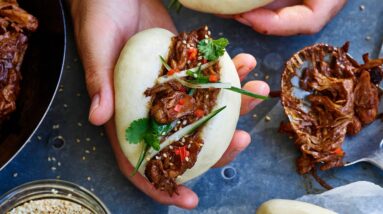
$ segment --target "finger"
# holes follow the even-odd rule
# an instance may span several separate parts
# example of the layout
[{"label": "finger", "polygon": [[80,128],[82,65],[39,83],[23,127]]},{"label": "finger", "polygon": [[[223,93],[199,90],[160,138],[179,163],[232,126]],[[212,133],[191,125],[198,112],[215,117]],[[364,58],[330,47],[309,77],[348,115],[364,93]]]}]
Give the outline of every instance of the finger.
[{"label": "finger", "polygon": [[305,0],[303,5],[296,5],[283,8],[275,11],[264,8],[259,8],[243,14],[235,18],[240,22],[249,25],[255,30],[263,34],[284,35],[292,35],[301,33],[306,34],[312,34],[320,31],[327,22],[343,7],[347,0],[340,0],[336,1],[330,0]]},{"label": "finger", "polygon": [[[91,103],[89,113],[89,121],[95,125],[99,125],[103,124],[110,119],[113,113],[114,106],[113,91],[113,71],[120,49],[123,44],[122,37],[120,37],[114,32],[113,25],[109,19],[98,20],[96,15],[93,19],[86,19],[78,21],[75,29],[78,48],[85,72],[85,76],[88,92],[91,98]],[[81,15],[86,17],[90,14],[83,14]],[[103,29],[110,29],[107,31],[101,29]],[[83,21],[86,23],[81,23]]]},{"label": "finger", "polygon": [[[244,89],[259,95],[267,96],[269,94],[270,90],[269,86],[266,82],[257,80],[255,81],[251,81],[247,83],[243,86]],[[256,105],[263,101],[264,100],[258,99],[256,99],[248,96],[242,95],[241,112],[240,110],[241,115],[245,114],[252,110]]]},{"label": "finger", "polygon": [[251,139],[250,135],[246,132],[245,131],[237,130],[234,134],[231,142],[228,148],[225,152],[221,158],[213,167],[221,167],[226,165],[235,159],[236,156],[241,152],[246,149],[246,147],[250,144],[251,140]]},{"label": "finger", "polygon": [[191,190],[186,187],[182,186],[178,186],[178,195],[174,194],[171,198],[167,192],[161,191],[156,189],[145,177],[138,173],[132,177],[131,174],[133,172],[134,168],[127,158],[125,156],[118,142],[116,134],[116,129],[115,124],[113,119],[106,123],[105,128],[113,149],[120,169],[129,180],[139,189],[147,195],[155,200],[160,203],[167,205],[174,205],[181,208],[186,209],[191,209],[195,208],[198,204],[199,200],[197,195]]},{"label": "finger", "polygon": [[255,58],[252,55],[248,54],[242,53],[237,55],[232,59],[236,68],[241,81],[247,76],[247,74],[255,68],[257,63]]}]

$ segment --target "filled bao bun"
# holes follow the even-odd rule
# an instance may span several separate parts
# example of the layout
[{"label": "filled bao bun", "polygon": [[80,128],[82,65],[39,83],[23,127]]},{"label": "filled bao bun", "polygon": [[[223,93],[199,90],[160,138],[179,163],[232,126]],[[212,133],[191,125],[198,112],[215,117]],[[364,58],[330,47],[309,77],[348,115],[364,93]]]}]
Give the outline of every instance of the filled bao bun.
[{"label": "filled bao bun", "polygon": [[180,3],[184,6],[191,9],[203,12],[217,14],[236,14],[246,12],[256,8],[261,7],[273,1],[274,0],[179,0]]},{"label": "filled bao bun", "polygon": [[[115,87],[115,117],[118,139],[123,152],[133,166],[138,162],[143,146],[142,144],[129,144],[125,138],[125,130],[137,119],[149,117],[150,111],[150,97],[145,96],[145,91],[155,85],[156,81],[160,74],[162,66],[159,56],[163,56],[167,58],[172,39],[175,35],[165,29],[154,28],[140,32],[129,39],[121,53],[115,68],[115,75],[114,79]],[[213,110],[226,105],[226,108],[206,123],[202,128],[200,136],[204,142],[203,146],[198,155],[197,160],[192,168],[186,170],[181,176],[177,177],[177,183],[183,183],[202,174],[214,165],[221,157],[228,147],[236,127],[239,115],[241,100],[240,94],[221,89],[217,97],[216,104]],[[229,55],[226,52],[218,61],[221,71],[220,81],[224,82],[228,82],[237,87],[240,87],[240,81],[234,65]],[[148,161],[146,159],[138,171],[145,176],[145,167]]]}]

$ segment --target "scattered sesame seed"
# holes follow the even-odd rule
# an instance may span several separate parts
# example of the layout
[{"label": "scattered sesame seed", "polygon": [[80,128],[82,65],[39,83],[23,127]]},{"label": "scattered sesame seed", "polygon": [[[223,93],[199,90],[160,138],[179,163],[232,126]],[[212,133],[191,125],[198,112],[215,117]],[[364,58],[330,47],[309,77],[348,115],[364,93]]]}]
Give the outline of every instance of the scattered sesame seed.
[{"label": "scattered sesame seed", "polygon": [[187,44],[186,40],[183,40],[182,42],[183,44]]},{"label": "scattered sesame seed", "polygon": [[267,80],[271,77],[268,75],[267,75],[265,76],[265,80]]},{"label": "scattered sesame seed", "polygon": [[166,132],[162,132],[161,135],[166,135]]},{"label": "scattered sesame seed", "polygon": [[104,136],[104,132],[100,132],[100,136]]},{"label": "scattered sesame seed", "polygon": [[55,177],[57,178],[55,179],[61,179],[61,176],[59,175]]},{"label": "scattered sesame seed", "polygon": [[39,140],[42,140],[42,137],[41,136],[37,136],[38,141]]},{"label": "scattered sesame seed", "polygon": [[54,163],[56,160],[56,159],[57,158],[53,157],[51,158]]},{"label": "scattered sesame seed", "polygon": [[90,154],[90,151],[89,150],[85,150],[86,155],[87,154]]},{"label": "scattered sesame seed", "polygon": [[183,120],[182,125],[186,125],[187,124],[187,120]]},{"label": "scattered sesame seed", "polygon": [[180,124],[182,122],[179,120],[175,123]]},{"label": "scattered sesame seed", "polygon": [[94,145],[92,148],[93,151],[96,151],[96,147]]},{"label": "scattered sesame seed", "polygon": [[205,39],[208,39],[210,37],[207,35],[205,35]]},{"label": "scattered sesame seed", "polygon": [[79,122],[76,124],[80,127],[83,125],[81,124],[83,123]]},{"label": "scattered sesame seed", "polygon": [[88,175],[87,180],[90,181],[91,179],[90,175],[89,177]]},{"label": "scattered sesame seed", "polygon": [[170,145],[169,148],[170,149],[172,150],[173,148],[174,147]]},{"label": "scattered sesame seed", "polygon": [[76,93],[76,96],[80,97],[82,95],[80,93]]},{"label": "scattered sesame seed", "polygon": [[171,162],[168,164],[171,166],[175,165]]},{"label": "scattered sesame seed", "polygon": [[366,41],[370,41],[371,40],[371,36],[366,36],[365,39]]},{"label": "scattered sesame seed", "polygon": [[68,105],[67,104],[63,104],[64,109],[65,108],[68,108]]},{"label": "scattered sesame seed", "polygon": [[77,138],[76,141],[76,143],[80,143],[81,141],[81,140]]},{"label": "scattered sesame seed", "polygon": [[219,32],[218,34],[219,36],[223,36],[223,32]]},{"label": "scattered sesame seed", "polygon": [[257,118],[257,114],[253,114],[252,116],[253,118]]},{"label": "scattered sesame seed", "polygon": [[150,161],[150,158],[148,157],[145,158],[146,161]]},{"label": "scattered sesame seed", "polygon": [[159,156],[155,156],[156,160],[160,160],[162,158]]},{"label": "scattered sesame seed", "polygon": [[182,138],[181,141],[183,144],[185,142],[185,138]]},{"label": "scattered sesame seed", "polygon": [[188,148],[190,149],[191,148],[191,144],[188,144]]},{"label": "scattered sesame seed", "polygon": [[185,159],[188,163],[189,160],[189,157],[185,157]]},{"label": "scattered sesame seed", "polygon": [[193,77],[196,78],[197,78],[197,74],[193,74]]},{"label": "scattered sesame seed", "polygon": [[57,125],[53,125],[52,128],[53,129],[59,129],[60,125],[59,127],[59,124],[55,124]]},{"label": "scattered sesame seed", "polygon": [[15,179],[18,175],[18,173],[16,171],[14,174],[13,172],[13,176]]},{"label": "scattered sesame seed", "polygon": [[61,162],[59,162],[58,161],[57,166],[61,166]]},{"label": "scattered sesame seed", "polygon": [[57,190],[53,188],[52,190],[51,188],[51,192],[54,194],[57,194],[58,192],[58,190]]},{"label": "scattered sesame seed", "polygon": [[167,158],[167,154],[165,153],[163,153],[163,157],[166,158]]},{"label": "scattered sesame seed", "polygon": [[48,162],[52,161],[51,160],[51,157],[49,155],[48,157]]},{"label": "scattered sesame seed", "polygon": [[208,35],[210,36],[211,35],[211,31],[208,31]]},{"label": "scattered sesame seed", "polygon": [[198,61],[197,66],[201,66],[202,64],[203,63],[199,62]]},{"label": "scattered sesame seed", "polygon": [[208,31],[208,26],[206,26],[204,27],[205,31]]},{"label": "scattered sesame seed", "polygon": [[72,194],[70,193],[66,195],[69,197],[72,197]]},{"label": "scattered sesame seed", "polygon": [[88,137],[87,136],[86,141],[90,142],[88,141],[90,141],[92,140]]},{"label": "scattered sesame seed", "polygon": [[365,10],[365,6],[364,5],[360,5],[359,8],[360,11],[364,11]]},{"label": "scattered sesame seed", "polygon": [[270,116],[266,116],[265,119],[266,122],[271,121],[271,117]]},{"label": "scattered sesame seed", "polygon": [[186,47],[189,48],[191,47],[190,44],[187,44]]},{"label": "scattered sesame seed", "polygon": [[94,192],[94,188],[91,188],[91,191]]},{"label": "scattered sesame seed", "polygon": [[84,156],[82,156],[82,160],[86,160],[86,157]]},{"label": "scattered sesame seed", "polygon": [[192,62],[189,60],[188,59],[187,64],[190,64]]},{"label": "scattered sesame seed", "polygon": [[289,139],[293,139],[293,136],[289,136]]},{"label": "scattered sesame seed", "polygon": [[51,169],[53,171],[57,170],[56,169],[56,167],[52,166]]},{"label": "scattered sesame seed", "polygon": [[209,94],[208,93],[205,97],[207,100],[209,98]]},{"label": "scattered sesame seed", "polygon": [[259,76],[259,74],[255,72],[254,71],[254,76],[257,77]]}]

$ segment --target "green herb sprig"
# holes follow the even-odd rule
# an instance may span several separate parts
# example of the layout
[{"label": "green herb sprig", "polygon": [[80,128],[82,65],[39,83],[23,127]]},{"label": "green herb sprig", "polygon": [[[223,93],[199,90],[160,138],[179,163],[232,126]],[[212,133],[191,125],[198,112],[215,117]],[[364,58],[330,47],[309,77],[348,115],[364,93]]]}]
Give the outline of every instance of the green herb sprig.
[{"label": "green herb sprig", "polygon": [[218,59],[219,57],[224,55],[226,46],[230,43],[229,42],[226,38],[222,38],[215,40],[211,39],[207,39],[201,40],[198,44],[198,49],[199,51],[204,57],[206,59],[209,61],[214,61]]},{"label": "green herb sprig", "polygon": [[175,123],[167,124],[161,125],[163,124],[158,124],[155,120],[147,118],[144,118],[133,121],[131,124],[125,131],[125,137],[127,141],[131,144],[137,144],[144,141],[144,146],[142,150],[138,161],[136,165],[134,170],[131,175],[134,176],[138,170],[141,165],[148,150],[152,148],[157,151],[160,149],[160,138],[165,135],[175,127]]}]

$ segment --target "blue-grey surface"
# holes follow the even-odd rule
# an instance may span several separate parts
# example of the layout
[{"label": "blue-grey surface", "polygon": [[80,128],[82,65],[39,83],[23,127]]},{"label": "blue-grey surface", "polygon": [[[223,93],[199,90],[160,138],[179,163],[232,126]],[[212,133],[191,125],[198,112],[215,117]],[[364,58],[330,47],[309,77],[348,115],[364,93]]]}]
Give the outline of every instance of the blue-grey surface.
[{"label": "blue-grey surface", "polygon": [[[100,127],[91,126],[87,121],[89,101],[84,84],[83,71],[77,55],[70,23],[65,67],[60,89],[45,120],[31,141],[7,167],[0,172],[0,195],[14,187],[29,181],[46,178],[58,178],[74,182],[92,190],[102,199],[113,213],[182,213],[182,210],[157,204],[134,187],[120,174],[110,146]],[[236,177],[226,180],[221,174],[221,169],[214,169],[187,184],[200,196],[199,206],[193,212],[212,213],[218,212],[227,213],[253,213],[258,205],[264,201],[273,198],[296,198],[307,193],[316,193],[324,190],[310,177],[303,177],[296,174],[294,160],[297,154],[292,142],[286,137],[276,132],[276,123],[284,118],[282,112],[274,109],[270,114],[272,121],[267,123],[262,119],[273,107],[277,101],[270,101],[261,105],[253,112],[241,118],[239,128],[252,132],[253,142],[230,166],[236,170]],[[179,30],[189,30],[204,24],[210,25],[213,34],[226,37],[232,42],[228,50],[231,56],[245,51],[252,54],[258,59],[258,66],[249,76],[247,80],[259,79],[266,80],[274,90],[279,88],[280,73],[284,62],[296,51],[305,46],[321,41],[340,46],[346,41],[351,41],[350,53],[360,61],[360,56],[367,51],[376,57],[383,35],[383,5],[381,0],[350,0],[337,17],[318,34],[311,36],[277,37],[260,35],[249,28],[231,20],[221,19],[211,15],[206,15],[184,9],[179,15],[172,14]],[[332,170],[321,174],[330,184],[337,186],[358,180],[366,180],[383,185],[383,173],[367,164],[359,164],[351,167]],[[53,146],[59,136],[65,140],[65,144],[60,150]],[[360,10],[362,4],[366,7]]]}]

